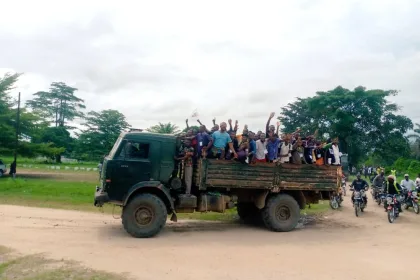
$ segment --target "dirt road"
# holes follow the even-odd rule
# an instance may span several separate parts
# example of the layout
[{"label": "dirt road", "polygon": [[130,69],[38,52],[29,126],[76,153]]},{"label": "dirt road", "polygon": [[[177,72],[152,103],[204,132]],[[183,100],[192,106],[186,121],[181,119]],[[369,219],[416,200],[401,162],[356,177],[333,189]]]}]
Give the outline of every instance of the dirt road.
[{"label": "dirt road", "polygon": [[195,279],[205,280],[210,279],[265,279],[292,279],[296,280],[311,279],[397,279],[401,277],[405,279],[418,279],[418,254],[420,246],[420,215],[415,214],[410,210],[404,212],[395,224],[389,224],[382,207],[370,203],[362,217],[356,218],[347,198],[342,210],[327,214],[323,220],[317,223],[289,233],[275,233],[258,228],[235,224],[225,224],[198,222],[186,222],[169,225],[159,237],[151,239],[135,239],[128,236],[121,227],[121,222],[108,215],[69,211],[19,207],[15,206],[0,205],[0,244],[16,249],[24,254],[45,252],[48,257],[69,259],[79,261],[86,266],[96,269],[120,273],[127,272],[136,279]]}]

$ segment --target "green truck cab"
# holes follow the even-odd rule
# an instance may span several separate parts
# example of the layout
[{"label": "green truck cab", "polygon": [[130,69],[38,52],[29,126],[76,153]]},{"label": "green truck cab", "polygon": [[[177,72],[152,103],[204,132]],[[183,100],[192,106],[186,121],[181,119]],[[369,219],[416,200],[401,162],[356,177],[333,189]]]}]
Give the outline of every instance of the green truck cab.
[{"label": "green truck cab", "polygon": [[122,207],[122,222],[126,231],[134,237],[145,238],[157,235],[166,223],[168,215],[172,215],[171,221],[177,221],[177,213],[207,212],[211,211],[223,213],[227,209],[236,207],[240,218],[246,220],[252,217],[262,219],[267,228],[274,231],[291,231],[297,226],[300,216],[300,210],[311,204],[318,203],[321,198],[327,199],[339,188],[341,181],[341,168],[330,166],[302,165],[262,163],[249,165],[233,161],[206,159],[198,159],[194,165],[192,195],[184,195],[185,187],[182,181],[182,167],[180,173],[174,158],[182,142],[177,136],[138,132],[127,132],[120,135],[111,151],[104,161],[100,181],[100,186],[96,187],[94,205],[100,207],[105,203],[111,203]]}]

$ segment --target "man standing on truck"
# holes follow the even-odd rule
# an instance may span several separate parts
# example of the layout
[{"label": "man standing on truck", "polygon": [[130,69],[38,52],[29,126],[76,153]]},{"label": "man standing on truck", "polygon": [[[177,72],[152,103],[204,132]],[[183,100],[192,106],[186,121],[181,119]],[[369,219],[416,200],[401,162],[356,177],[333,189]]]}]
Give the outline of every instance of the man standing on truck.
[{"label": "man standing on truck", "polygon": [[273,162],[277,159],[278,155],[278,148],[281,142],[279,138],[277,138],[273,132],[270,132],[270,136],[267,144],[268,158],[268,162],[272,163]]},{"label": "man standing on truck", "polygon": [[184,179],[186,187],[186,194],[189,195],[191,194],[191,190],[193,174],[193,163],[194,149],[191,145],[191,141],[189,139],[185,139],[184,142],[184,156],[182,157],[176,158],[176,160],[182,160],[183,162]]},{"label": "man standing on truck", "polygon": [[212,144],[213,141],[211,137],[206,131],[206,127],[203,125],[201,125],[199,129],[199,131],[195,137],[196,139],[197,144],[196,146],[197,158],[200,158],[202,155],[203,148],[204,150],[208,150],[211,148]]},{"label": "man standing on truck", "polygon": [[226,130],[227,128],[227,124],[223,121],[220,125],[220,130],[216,131],[212,134],[213,141],[212,156],[223,159],[225,158],[225,149],[226,145],[229,145],[229,149],[233,152],[234,158],[237,158],[237,155],[232,143],[232,140],[230,136],[227,132]]},{"label": "man standing on truck", "polygon": [[256,158],[256,162],[266,162],[266,156],[268,152],[267,149],[267,143],[266,138],[264,133],[261,133],[259,137],[259,140],[256,141],[256,152],[255,156]]},{"label": "man standing on truck", "polygon": [[284,142],[280,144],[280,154],[279,152],[280,162],[283,163],[289,163],[291,155],[292,150],[292,146],[290,142],[291,138],[291,136],[290,135],[286,135],[284,138]]}]

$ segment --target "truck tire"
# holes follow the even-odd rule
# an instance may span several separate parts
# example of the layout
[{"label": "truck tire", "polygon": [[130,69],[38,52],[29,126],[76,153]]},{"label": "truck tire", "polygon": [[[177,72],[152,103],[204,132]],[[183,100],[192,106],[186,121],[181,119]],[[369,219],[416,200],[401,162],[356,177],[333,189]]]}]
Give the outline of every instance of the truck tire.
[{"label": "truck tire", "polygon": [[254,203],[247,203],[241,202],[243,203],[237,203],[237,213],[241,220],[247,223],[256,223],[261,220],[260,210],[256,207]]},{"label": "truck tire", "polygon": [[167,217],[167,210],[165,205],[159,197],[146,193],[138,195],[129,201],[129,203],[123,208],[122,221],[124,228],[131,236],[138,238],[148,238],[157,235],[162,229],[166,223]]},{"label": "truck tire", "polygon": [[287,232],[293,230],[297,225],[300,218],[300,208],[296,200],[291,196],[287,194],[279,194],[269,198],[262,212],[262,216],[265,226],[269,229],[276,232]]}]

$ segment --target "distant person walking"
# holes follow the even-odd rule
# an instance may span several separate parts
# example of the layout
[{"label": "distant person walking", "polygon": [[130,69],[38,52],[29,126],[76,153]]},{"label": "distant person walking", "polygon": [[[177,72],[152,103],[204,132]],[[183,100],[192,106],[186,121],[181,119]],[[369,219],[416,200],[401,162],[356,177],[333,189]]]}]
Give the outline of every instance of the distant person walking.
[{"label": "distant person walking", "polygon": [[100,162],[97,167],[99,172],[99,178],[100,180],[101,176],[103,164],[104,163]]},{"label": "distant person walking", "polygon": [[16,161],[13,161],[11,165],[10,166],[9,176],[10,174],[13,178],[14,180],[16,177]]}]

